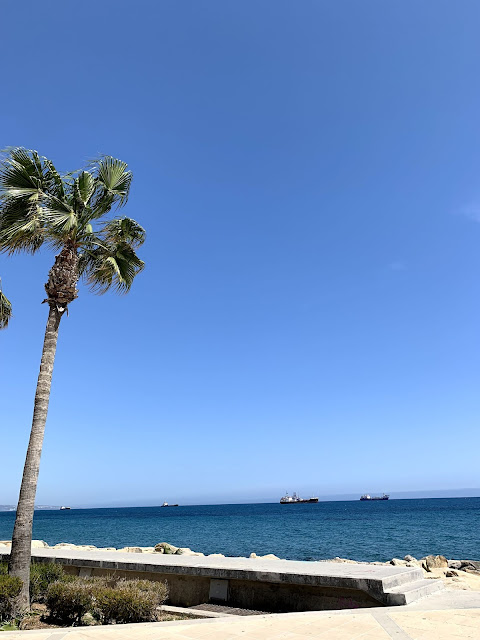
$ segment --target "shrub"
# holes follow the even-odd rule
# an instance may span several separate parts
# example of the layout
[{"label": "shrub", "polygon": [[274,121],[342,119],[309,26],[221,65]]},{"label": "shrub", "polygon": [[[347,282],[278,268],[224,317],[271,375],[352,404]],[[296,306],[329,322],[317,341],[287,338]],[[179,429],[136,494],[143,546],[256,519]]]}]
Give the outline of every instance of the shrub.
[{"label": "shrub", "polygon": [[32,563],[31,567],[30,582],[30,598],[32,602],[44,602],[46,597],[47,592],[49,585],[57,581],[66,581],[66,575],[62,566],[54,563]]},{"label": "shrub", "polygon": [[92,609],[93,603],[93,596],[92,581],[87,579],[77,579],[72,581],[62,582],[53,582],[47,588],[45,600],[51,617],[65,624],[79,624],[83,615]]},{"label": "shrub", "polygon": [[52,618],[64,624],[79,624],[86,613],[91,613],[95,619],[103,624],[108,624],[112,622],[121,623],[152,621],[156,619],[157,607],[164,602],[167,596],[167,589],[164,583],[146,580],[130,580],[110,578],[72,578],[65,576],[66,580],[53,582],[47,587],[45,599]]},{"label": "shrub", "polygon": [[6,562],[0,562],[0,575],[7,575],[8,573],[8,563]]},{"label": "shrub", "polygon": [[0,575],[0,620],[9,620],[13,615],[15,607],[15,599],[20,593],[23,584],[20,578],[14,576],[4,575]]},{"label": "shrub", "polygon": [[157,607],[164,602],[167,596],[167,589],[164,583],[145,580],[128,580],[122,579],[111,585],[98,586],[95,592],[95,599],[93,616],[103,624],[107,624],[111,622],[122,623],[129,623],[156,620]]}]

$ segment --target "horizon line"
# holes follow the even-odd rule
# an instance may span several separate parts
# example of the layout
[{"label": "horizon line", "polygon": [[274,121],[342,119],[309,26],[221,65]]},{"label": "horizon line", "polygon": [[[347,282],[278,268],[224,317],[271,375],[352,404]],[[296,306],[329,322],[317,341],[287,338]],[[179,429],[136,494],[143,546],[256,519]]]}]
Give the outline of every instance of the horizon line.
[{"label": "horizon line", "polygon": [[[443,499],[480,498],[480,488],[464,488],[456,490],[456,489],[408,491],[399,491],[390,493],[390,499],[397,500],[428,499]],[[163,504],[143,504],[139,503],[121,504],[113,502],[105,504],[91,503],[78,503],[74,506],[70,506],[70,509],[102,509],[125,508],[161,508]],[[202,506],[254,505],[261,504],[278,504],[279,500],[269,499],[244,502],[221,502],[199,503],[200,502],[178,504],[179,507]],[[336,494],[319,497],[319,503],[332,502],[342,502],[359,501],[359,496],[353,494]],[[60,510],[60,504],[39,504],[35,506],[35,510]],[[0,506],[0,512],[11,512],[16,511],[16,504],[4,504]],[[424,494],[443,494],[445,493],[453,493],[456,495],[421,495]],[[461,492],[466,492],[471,495],[465,495]],[[373,491],[371,495],[377,495]],[[473,491],[477,495],[472,495]]]}]

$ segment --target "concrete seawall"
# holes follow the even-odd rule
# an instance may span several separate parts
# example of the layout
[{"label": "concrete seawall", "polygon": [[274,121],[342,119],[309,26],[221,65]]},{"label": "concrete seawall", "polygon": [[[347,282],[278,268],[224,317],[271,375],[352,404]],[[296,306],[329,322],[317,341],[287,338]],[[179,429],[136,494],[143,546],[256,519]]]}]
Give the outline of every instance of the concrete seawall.
[{"label": "concrete seawall", "polygon": [[[152,553],[139,555],[112,551],[44,548],[32,550],[32,561],[37,562],[55,562],[63,565],[68,573],[83,576],[91,576],[113,574],[130,578],[137,577],[165,581],[169,588],[169,603],[178,606],[192,606],[208,602],[225,603],[244,608],[277,612],[356,608],[406,604],[443,588],[440,581],[424,580],[421,569],[395,566],[344,564],[329,562],[304,562],[270,559],[181,556]],[[8,561],[9,547],[0,547],[0,559]]]}]

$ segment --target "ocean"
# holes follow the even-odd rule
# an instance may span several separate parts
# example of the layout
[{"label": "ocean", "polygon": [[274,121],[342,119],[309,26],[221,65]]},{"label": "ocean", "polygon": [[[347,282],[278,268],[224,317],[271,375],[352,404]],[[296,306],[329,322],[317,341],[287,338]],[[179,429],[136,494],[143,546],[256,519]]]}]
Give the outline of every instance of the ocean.
[{"label": "ocean", "polygon": [[[245,504],[200,506],[75,509],[68,511],[36,511],[33,524],[34,539],[41,539],[52,545],[61,542],[95,545],[99,547],[151,546],[164,541],[207,554],[221,553],[227,556],[247,556],[252,552],[261,555],[272,553],[282,558],[298,560],[321,560],[337,556],[363,561],[385,561],[410,554],[418,558],[430,554],[442,554],[449,558],[480,560],[480,498],[415,499],[366,502],[355,501],[321,502],[317,504]],[[0,540],[11,539],[15,513],[0,512]]]}]

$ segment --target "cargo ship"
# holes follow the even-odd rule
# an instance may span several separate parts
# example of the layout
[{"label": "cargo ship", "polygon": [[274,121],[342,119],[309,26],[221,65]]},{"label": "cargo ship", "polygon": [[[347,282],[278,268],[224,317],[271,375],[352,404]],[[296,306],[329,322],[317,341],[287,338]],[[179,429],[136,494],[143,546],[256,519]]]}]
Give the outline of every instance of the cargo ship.
[{"label": "cargo ship", "polygon": [[312,497],[308,499],[302,499],[294,492],[291,497],[288,493],[280,499],[280,503],[283,504],[314,503],[318,503],[318,497]]},{"label": "cargo ship", "polygon": [[360,497],[360,501],[369,501],[384,500],[388,500],[390,496],[389,495],[384,493],[382,496],[370,496],[369,494],[365,494]]}]

